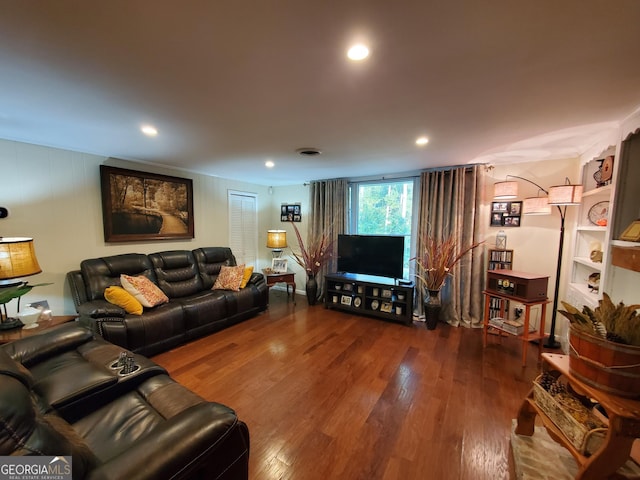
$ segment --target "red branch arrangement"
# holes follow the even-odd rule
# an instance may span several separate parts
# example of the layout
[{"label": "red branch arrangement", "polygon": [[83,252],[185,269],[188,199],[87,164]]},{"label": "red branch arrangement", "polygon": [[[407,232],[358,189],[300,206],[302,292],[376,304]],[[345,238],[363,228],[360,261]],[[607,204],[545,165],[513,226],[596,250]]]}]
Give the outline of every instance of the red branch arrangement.
[{"label": "red branch arrangement", "polygon": [[441,240],[428,232],[423,238],[421,250],[415,258],[419,273],[416,276],[427,290],[440,290],[445,282],[447,276],[452,275],[452,269],[462,258],[467,253],[484,242],[475,243],[465,248],[459,248],[456,239],[451,235]]},{"label": "red branch arrangement", "polygon": [[296,262],[306,271],[307,275],[316,276],[324,264],[329,261],[333,254],[332,250],[333,242],[331,235],[331,229],[318,237],[310,240],[306,248],[299,231],[295,224],[291,222],[297,238],[300,254],[292,250],[293,256]]}]

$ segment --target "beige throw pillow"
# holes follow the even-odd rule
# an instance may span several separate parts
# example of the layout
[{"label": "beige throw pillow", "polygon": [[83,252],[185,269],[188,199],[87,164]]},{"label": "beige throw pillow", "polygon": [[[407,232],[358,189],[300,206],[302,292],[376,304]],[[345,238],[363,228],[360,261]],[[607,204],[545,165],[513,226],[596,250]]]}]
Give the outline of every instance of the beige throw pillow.
[{"label": "beige throw pillow", "polygon": [[169,300],[167,296],[150,280],[143,276],[139,276],[133,277],[128,275],[122,274],[120,278],[121,282],[123,288],[132,295],[145,307],[153,307],[160,304],[167,303]]}]

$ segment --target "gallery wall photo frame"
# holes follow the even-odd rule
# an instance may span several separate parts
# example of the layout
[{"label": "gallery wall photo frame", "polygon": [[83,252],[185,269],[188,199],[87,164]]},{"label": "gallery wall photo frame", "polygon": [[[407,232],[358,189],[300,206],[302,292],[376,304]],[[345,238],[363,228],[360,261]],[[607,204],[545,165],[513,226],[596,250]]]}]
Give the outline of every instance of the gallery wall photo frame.
[{"label": "gallery wall photo frame", "polygon": [[491,209],[490,226],[509,227],[520,227],[521,221],[522,201],[515,201],[511,202],[492,202]]},{"label": "gallery wall photo frame", "polygon": [[193,191],[192,179],[183,178],[100,165],[104,234],[106,242],[148,241],[164,240],[187,239],[194,238]]},{"label": "gallery wall photo frame", "polygon": [[281,222],[301,222],[301,203],[287,204],[283,203],[281,206]]}]

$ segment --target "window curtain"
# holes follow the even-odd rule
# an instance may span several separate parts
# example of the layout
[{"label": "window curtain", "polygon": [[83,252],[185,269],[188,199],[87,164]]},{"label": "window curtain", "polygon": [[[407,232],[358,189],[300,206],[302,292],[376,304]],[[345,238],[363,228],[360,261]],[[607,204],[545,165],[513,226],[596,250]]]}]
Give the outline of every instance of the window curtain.
[{"label": "window curtain", "polygon": [[[481,194],[483,190],[484,176],[483,166],[476,165],[469,167],[464,167],[426,171],[421,174],[420,205],[418,227],[417,249],[420,251],[426,231],[443,239],[452,233],[457,240],[458,247],[465,247],[482,240],[481,215]],[[440,293],[442,304],[441,319],[454,326],[482,327],[482,293],[484,277],[484,249],[480,247],[472,250],[453,268]],[[416,310],[423,312],[424,290],[419,286],[416,293],[417,303]]]},{"label": "window curtain", "polygon": [[335,272],[337,261],[336,257],[337,249],[338,234],[344,233],[346,229],[347,219],[348,184],[347,179],[330,179],[332,180],[314,181],[310,182],[310,224],[307,232],[308,238],[314,238],[331,228],[333,251],[331,260],[323,266],[317,277],[318,285],[322,298],[324,295],[324,275],[328,272]]}]

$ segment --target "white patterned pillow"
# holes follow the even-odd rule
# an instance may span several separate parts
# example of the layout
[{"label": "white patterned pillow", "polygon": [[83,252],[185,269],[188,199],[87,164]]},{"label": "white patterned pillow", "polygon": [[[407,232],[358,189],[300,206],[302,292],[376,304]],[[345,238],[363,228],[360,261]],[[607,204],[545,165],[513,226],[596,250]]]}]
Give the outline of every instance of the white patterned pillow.
[{"label": "white patterned pillow", "polygon": [[120,277],[121,283],[123,288],[132,295],[145,307],[153,307],[160,304],[167,303],[169,300],[167,296],[150,280],[143,276],[131,276],[123,274]]}]

